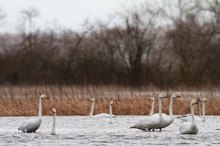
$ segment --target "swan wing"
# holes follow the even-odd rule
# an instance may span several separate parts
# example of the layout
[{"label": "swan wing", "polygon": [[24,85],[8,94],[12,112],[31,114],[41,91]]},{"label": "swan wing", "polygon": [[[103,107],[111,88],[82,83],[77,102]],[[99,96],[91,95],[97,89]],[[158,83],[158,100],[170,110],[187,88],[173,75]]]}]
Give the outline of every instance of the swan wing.
[{"label": "swan wing", "polygon": [[170,123],[171,125],[174,120],[174,118],[173,117],[163,113],[162,115],[163,119],[161,123],[157,126],[156,125],[155,129],[161,129],[166,127],[170,125]]},{"label": "swan wing", "polygon": [[185,123],[181,125],[179,129],[180,133],[183,134],[197,134],[199,130],[198,131],[198,127],[194,124],[190,123]]},{"label": "swan wing", "polygon": [[150,116],[146,118],[138,122],[138,123],[131,127],[129,128],[136,128],[142,130],[148,130],[153,129],[153,128],[161,123],[161,121],[159,117],[160,116]]},{"label": "swan wing", "polygon": [[30,119],[25,122],[20,126],[19,127],[18,129],[25,133],[35,132],[40,126],[41,122],[41,118],[36,118],[34,119]]}]

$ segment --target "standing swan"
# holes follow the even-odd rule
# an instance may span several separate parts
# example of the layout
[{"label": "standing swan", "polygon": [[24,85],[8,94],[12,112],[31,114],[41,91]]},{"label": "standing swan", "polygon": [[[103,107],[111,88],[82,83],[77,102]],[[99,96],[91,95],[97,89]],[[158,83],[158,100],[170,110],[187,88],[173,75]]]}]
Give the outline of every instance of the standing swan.
[{"label": "standing swan", "polygon": [[149,115],[152,116],[154,113],[155,99],[154,97],[150,97],[151,101],[151,110]]},{"label": "standing swan", "polygon": [[149,116],[142,120],[138,122],[138,123],[131,127],[129,128],[136,128],[142,130],[147,130],[151,131],[149,130],[153,129],[161,123],[163,119],[162,116],[162,109],[161,102],[162,98],[166,98],[167,97],[163,94],[160,94],[158,97],[158,101],[159,115],[156,116],[152,115],[154,116]]},{"label": "standing swan", "polygon": [[56,109],[54,108],[52,108],[53,118],[53,125],[52,126],[51,135],[56,135],[55,129],[55,125],[56,115]]},{"label": "standing swan", "polygon": [[95,102],[95,98],[92,98],[87,100],[92,102],[92,103],[89,116],[91,117],[98,118],[110,118],[112,116],[113,119],[114,117],[115,119],[116,115],[111,115],[112,109],[111,107],[109,113],[110,114],[104,113],[102,113],[94,115],[94,108]]},{"label": "standing swan", "polygon": [[199,130],[196,125],[194,117],[194,104],[198,104],[198,103],[194,98],[193,101],[192,99],[190,103],[191,113],[192,121],[190,123],[186,123],[182,124],[179,128],[180,133],[183,134],[197,134]]},{"label": "standing swan", "polygon": [[47,95],[43,94],[39,97],[39,106],[38,117],[34,119],[31,119],[25,122],[20,126],[19,126],[18,130],[20,130],[24,133],[29,133],[34,132],[34,134],[39,127],[40,127],[42,119],[42,99],[49,98]]},{"label": "standing swan", "polygon": [[172,94],[172,95],[170,99],[169,108],[169,115],[168,115],[164,113],[162,114],[163,120],[156,128],[153,129],[160,129],[161,132],[161,129],[166,127],[170,125],[174,120],[172,107],[173,105],[173,99],[176,98],[180,98],[180,96],[177,92],[177,94],[176,93]]}]

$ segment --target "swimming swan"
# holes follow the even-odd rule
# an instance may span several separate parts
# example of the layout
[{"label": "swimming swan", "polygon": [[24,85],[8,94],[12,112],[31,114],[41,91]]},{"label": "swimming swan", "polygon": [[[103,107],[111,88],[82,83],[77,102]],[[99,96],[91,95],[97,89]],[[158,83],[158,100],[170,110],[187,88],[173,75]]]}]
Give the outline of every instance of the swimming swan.
[{"label": "swimming swan", "polygon": [[161,102],[162,98],[166,98],[167,97],[163,94],[160,94],[158,97],[158,102],[159,114],[156,116],[152,115],[154,116],[149,116],[142,120],[138,122],[138,123],[131,127],[129,128],[136,128],[142,130],[147,130],[151,131],[149,130],[153,129],[161,123],[163,119],[162,116],[162,109]]},{"label": "swimming swan", "polygon": [[[205,122],[206,121],[205,110],[205,102],[209,101],[206,99],[208,98],[202,97],[202,99],[198,98],[200,99],[198,101],[197,99],[198,105],[201,100],[202,104],[202,117],[197,115],[194,115],[194,119],[197,121],[200,121]],[[191,119],[192,119],[190,114],[187,114],[187,115],[179,117],[176,118],[179,118],[183,121],[191,121]]]},{"label": "swimming swan", "polygon": [[39,106],[38,117],[37,117],[33,119],[31,119],[25,122],[20,126],[19,126],[18,130],[20,130],[24,133],[29,133],[34,132],[34,134],[39,127],[40,127],[42,119],[42,99],[49,98],[47,95],[43,94],[39,97]]},{"label": "swimming swan", "polygon": [[159,125],[154,128],[155,129],[160,129],[161,132],[161,129],[166,127],[170,125],[174,120],[172,107],[173,105],[173,99],[176,98],[180,98],[180,95],[178,93],[174,93],[174,95],[173,93],[170,99],[169,108],[169,115],[168,115],[164,113],[162,114],[163,120]]},{"label": "swimming swan", "polygon": [[52,108],[53,118],[53,122],[52,126],[51,135],[56,135],[55,129],[55,125],[56,115],[56,109],[54,108]]},{"label": "swimming swan", "polygon": [[112,107],[110,107],[109,112],[109,114],[105,113],[102,113],[94,115],[94,110],[95,102],[95,98],[90,98],[92,99],[88,99],[88,101],[92,102],[92,103],[89,116],[91,117],[98,118],[112,118],[110,117],[114,118],[117,116],[115,115],[111,115],[112,111]]},{"label": "swimming swan", "polygon": [[191,115],[192,121],[188,123],[183,123],[179,128],[180,133],[183,134],[197,134],[199,130],[197,126],[196,125],[194,117],[194,104],[198,104],[198,103],[194,98],[192,101],[191,99],[190,105],[191,111]]}]

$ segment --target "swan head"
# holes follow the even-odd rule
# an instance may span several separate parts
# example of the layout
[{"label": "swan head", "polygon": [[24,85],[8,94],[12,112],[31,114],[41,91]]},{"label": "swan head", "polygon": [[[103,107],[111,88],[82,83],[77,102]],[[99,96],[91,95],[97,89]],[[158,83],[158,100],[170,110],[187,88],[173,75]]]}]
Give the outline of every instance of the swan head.
[{"label": "swan head", "polygon": [[95,98],[92,98],[88,99],[88,101],[93,102],[95,101]]},{"label": "swan head", "polygon": [[168,98],[168,96],[166,94],[162,93],[161,94],[160,93],[158,97],[161,99],[164,98]]},{"label": "swan head", "polygon": [[171,98],[180,98],[181,96],[179,92],[172,94]]},{"label": "swan head", "polygon": [[50,98],[45,94],[41,94],[40,98],[44,99],[45,98]]},{"label": "swan head", "polygon": [[198,101],[196,99],[192,99],[194,100],[191,100],[191,104],[194,105],[194,104],[198,104]]},{"label": "swan head", "polygon": [[54,108],[52,108],[52,113],[56,113],[56,109]]},{"label": "swan head", "polygon": [[155,101],[155,98],[154,97],[150,97],[151,102],[152,101]]},{"label": "swan head", "polygon": [[112,101],[110,101],[109,105],[111,105],[115,102]]},{"label": "swan head", "polygon": [[208,99],[205,97],[203,97],[202,101],[204,102],[208,102]]}]

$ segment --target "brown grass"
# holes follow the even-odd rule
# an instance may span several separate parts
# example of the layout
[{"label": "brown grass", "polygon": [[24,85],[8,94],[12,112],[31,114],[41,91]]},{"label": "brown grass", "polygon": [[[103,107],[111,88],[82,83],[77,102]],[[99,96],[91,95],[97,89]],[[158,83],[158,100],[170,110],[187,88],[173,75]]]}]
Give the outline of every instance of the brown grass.
[{"label": "brown grass", "polygon": [[[0,86],[0,116],[24,116],[37,115],[38,109],[38,97],[43,93],[47,94],[51,98],[48,100],[44,100],[43,105],[44,115],[51,115],[51,108],[55,106],[58,115],[88,115],[90,110],[91,103],[87,101],[87,98],[96,97],[95,113],[108,112],[108,105],[111,99],[116,104],[113,104],[113,114],[120,115],[146,115],[150,113],[151,103],[148,97],[153,96],[157,97],[161,91],[153,91],[151,88],[150,92],[144,93],[145,89],[134,89],[122,87],[105,86],[101,87],[87,86],[88,87],[65,86]],[[192,96],[187,92],[183,92],[183,97],[174,101],[174,114],[186,114],[190,112],[189,105],[190,100]],[[206,104],[206,113],[210,115],[220,115],[220,98],[216,96],[211,92],[206,92],[209,100]],[[164,98],[163,103],[163,112],[168,113],[169,100]],[[166,91],[169,96],[172,91]],[[158,111],[156,101],[155,111]]]}]

